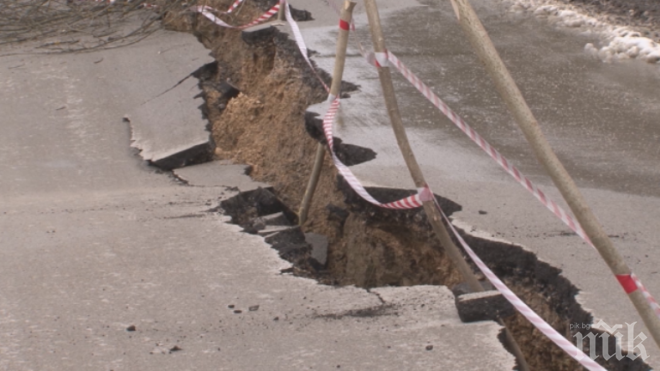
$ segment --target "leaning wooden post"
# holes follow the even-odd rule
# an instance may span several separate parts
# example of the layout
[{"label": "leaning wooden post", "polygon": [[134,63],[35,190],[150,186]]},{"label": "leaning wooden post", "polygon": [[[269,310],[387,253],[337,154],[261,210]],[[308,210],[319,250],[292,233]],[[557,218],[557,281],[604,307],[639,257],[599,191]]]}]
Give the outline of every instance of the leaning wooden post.
[{"label": "leaning wooden post", "polygon": [[286,0],[281,0],[279,1],[280,5],[280,8],[278,14],[278,21],[283,22],[284,22],[285,18],[285,7],[288,6]]},{"label": "leaning wooden post", "polygon": [[[351,1],[345,0],[340,16],[340,25],[336,48],[336,55],[331,86],[328,101],[332,102],[335,98],[339,96],[345,63],[349,32],[349,26],[352,20],[352,13],[356,3]],[[313,170],[298,213],[299,219],[299,225],[302,225],[306,220],[313,196],[319,180],[325,155],[325,146],[319,143],[317,146]]]},{"label": "leaning wooden post", "polygon": [[658,346],[660,346],[660,320],[634,282],[631,277],[631,270],[612,243],[593,213],[576,185],[553,151],[543,134],[539,125],[510,74],[493,45],[485,29],[470,4],[468,0],[451,0],[460,25],[494,82],[499,93],[532,147],[539,162],[543,165],[576,217],[584,231],[616,277],[621,282]]}]

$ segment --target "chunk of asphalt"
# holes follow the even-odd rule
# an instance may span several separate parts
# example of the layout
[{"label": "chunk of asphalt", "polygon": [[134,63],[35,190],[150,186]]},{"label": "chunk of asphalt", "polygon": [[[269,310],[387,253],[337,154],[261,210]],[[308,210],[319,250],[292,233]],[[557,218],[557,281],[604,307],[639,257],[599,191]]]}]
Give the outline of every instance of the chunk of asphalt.
[{"label": "chunk of asphalt", "polygon": [[163,94],[141,105],[128,114],[132,133],[132,147],[138,148],[143,159],[160,168],[168,170],[185,166],[189,164],[203,162],[209,159],[214,148],[207,127],[208,123],[199,107],[204,104],[197,79],[192,77],[183,81],[179,85]]},{"label": "chunk of asphalt", "polygon": [[291,223],[287,218],[283,212],[267,215],[265,215],[259,218],[266,224],[264,225],[291,225]]},{"label": "chunk of asphalt", "polygon": [[[281,232],[285,232],[292,229],[294,229],[297,227],[287,226],[264,226],[264,228],[258,231],[257,234],[267,237],[275,233]],[[266,242],[271,242],[266,239]]]},{"label": "chunk of asphalt", "polygon": [[274,245],[281,243],[294,243],[299,244],[305,243],[305,236],[301,230],[299,226],[292,226],[288,227],[270,227],[274,229],[281,228],[275,232],[277,233],[272,233],[265,237],[265,242]]},{"label": "chunk of asphalt", "polygon": [[297,222],[297,215],[290,210],[268,189],[259,188],[255,190],[243,192],[226,200],[221,201],[220,205],[226,214],[232,216],[232,222],[239,225],[247,230],[250,228],[250,222],[255,218],[282,212],[293,225]]},{"label": "chunk of asphalt", "polygon": [[272,228],[280,228],[282,229],[265,237],[265,242],[271,244],[274,249],[277,250],[282,258],[289,261],[293,261],[299,258],[308,256],[311,249],[310,245],[305,240],[305,236],[299,226],[292,226],[288,227],[269,227]]},{"label": "chunk of asphalt", "polygon": [[314,233],[305,233],[305,239],[307,243],[311,245],[311,257],[313,266],[318,265],[317,269],[325,267],[327,262],[328,244],[328,240],[326,236]]},{"label": "chunk of asphalt", "polygon": [[268,187],[267,184],[255,181],[245,174],[248,165],[233,164],[227,161],[213,161],[207,163],[189,166],[182,168],[173,170],[174,175],[190,184],[195,186],[212,187],[222,186],[229,187],[235,187],[242,191],[248,191],[257,189],[260,187]]},{"label": "chunk of asphalt", "polygon": [[292,224],[282,211],[274,214],[266,215],[252,219],[249,223],[249,225],[244,228],[244,231],[248,233],[256,234],[270,226],[291,226]]},{"label": "chunk of asphalt", "polygon": [[243,41],[247,44],[251,46],[256,46],[265,45],[272,41],[273,38],[278,34],[278,30],[270,24],[266,23],[255,26],[246,29],[241,32],[241,37]]},{"label": "chunk of asphalt", "polygon": [[494,320],[508,317],[514,314],[515,310],[511,304],[505,299],[501,293],[492,290],[481,292],[464,294],[456,297],[456,305],[460,319],[466,323],[481,321]]},{"label": "chunk of asphalt", "polygon": [[[463,282],[456,284],[451,290],[455,297],[472,292],[467,282]],[[488,281],[480,281],[481,286],[482,286],[485,291],[489,291],[494,290],[494,286]]]},{"label": "chunk of asphalt", "polygon": [[[343,143],[342,138],[333,137],[333,149],[338,158],[347,166],[352,166],[367,162],[376,158],[376,152],[371,149],[351,144]],[[307,111],[305,114],[305,127],[309,135],[314,139],[323,144],[327,143],[323,129],[323,122],[320,115],[315,112]],[[307,109],[314,107],[318,110],[320,108],[313,106]]]}]

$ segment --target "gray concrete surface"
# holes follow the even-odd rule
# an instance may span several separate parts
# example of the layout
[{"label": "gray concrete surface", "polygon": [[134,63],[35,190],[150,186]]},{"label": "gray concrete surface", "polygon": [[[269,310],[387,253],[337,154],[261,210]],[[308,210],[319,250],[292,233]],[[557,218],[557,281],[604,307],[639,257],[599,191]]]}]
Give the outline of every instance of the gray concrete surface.
[{"label": "gray concrete surface", "polygon": [[[188,160],[203,154],[212,152],[210,134],[206,127],[209,122],[202,117],[202,112],[196,107],[204,104],[197,78],[192,78],[187,79],[173,89],[141,105],[129,113],[126,117],[130,122],[132,134],[132,146],[140,150],[140,156],[144,159],[150,161],[159,167],[168,170],[185,166]],[[197,103],[191,105],[190,101]]]},{"label": "gray concrete surface", "polygon": [[247,165],[234,164],[228,161],[213,161],[201,164],[183,167],[173,170],[173,174],[182,180],[193,186],[214,187],[227,186],[227,179],[232,179],[232,187],[237,187],[239,191],[243,192],[255,189],[259,187],[264,188],[269,186],[264,183],[253,181],[246,173],[248,169]]},{"label": "gray concrete surface", "polygon": [[[472,2],[549,139],[627,262],[656,297],[660,297],[659,260],[657,246],[660,239],[660,166],[660,125],[659,121],[660,71],[657,66],[632,61],[615,64],[604,64],[583,51],[584,45],[595,40],[577,30],[558,30],[541,21],[508,14],[506,7],[497,2],[474,0]],[[399,102],[411,143],[433,191],[463,205],[463,211],[455,214],[456,224],[463,228],[523,245],[545,261],[564,270],[563,274],[581,290],[578,299],[596,318],[611,325],[637,322],[636,332],[640,330],[641,319],[595,250],[588,247],[530,195],[484,153],[448,121],[401,77],[394,72]],[[562,199],[538,164],[456,23],[449,1],[395,2],[379,1],[387,46],[444,100],[556,201]],[[343,125],[337,125],[337,133],[345,142],[371,148],[377,152],[376,160],[353,167],[354,172],[365,184],[410,188],[414,186],[399,152],[384,108],[376,71],[364,62],[354,43],[350,49],[344,79],[360,85],[360,90],[342,105]],[[334,14],[323,10],[323,4],[292,0],[291,4],[308,4],[319,23],[301,23],[309,48],[318,52],[314,59],[323,69],[332,70],[336,32]],[[371,44],[363,8],[359,1],[356,16],[360,39],[369,49]],[[648,363],[657,369],[660,365],[660,351],[650,338],[643,343],[649,355]]]},{"label": "gray concrete surface", "polygon": [[[188,54],[177,52],[198,41],[189,35],[161,32],[135,45],[111,51],[55,56],[11,56],[0,59],[0,109],[3,115],[0,156],[0,370],[332,370],[427,370],[431,369],[510,370],[514,361],[497,340],[498,326],[493,323],[462,324],[457,315],[452,294],[444,287],[386,288],[370,291],[348,287],[337,289],[279,272],[289,266],[258,236],[242,234],[222,216],[206,212],[232,193],[225,187],[237,184],[229,177],[223,185],[185,186],[170,175],[147,167],[130,147],[130,131],[122,116],[171,87],[181,76],[172,71],[188,71],[195,64]],[[172,91],[182,103],[188,97],[186,89]]]},{"label": "gray concrete surface", "polygon": [[207,129],[208,121],[204,119],[201,110],[197,107],[205,104],[198,85],[199,81],[190,74],[202,66],[215,61],[201,43],[187,43],[165,51],[183,55],[181,63],[168,68],[166,78],[159,82],[159,86],[166,86],[161,93],[138,105],[125,116],[130,121],[132,146],[140,150],[142,158],[155,164],[164,169],[171,169],[186,166],[188,160],[212,151],[210,134]]}]

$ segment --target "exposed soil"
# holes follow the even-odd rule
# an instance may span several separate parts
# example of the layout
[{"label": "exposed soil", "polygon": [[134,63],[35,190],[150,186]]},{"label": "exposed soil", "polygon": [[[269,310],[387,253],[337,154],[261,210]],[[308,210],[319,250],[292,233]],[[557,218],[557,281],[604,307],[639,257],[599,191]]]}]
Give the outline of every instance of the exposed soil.
[{"label": "exposed soil", "polygon": [[[305,112],[308,106],[325,100],[327,95],[300,55],[295,43],[274,28],[248,33],[218,28],[200,16],[190,15],[183,17],[165,16],[170,27],[193,32],[210,51],[218,63],[206,66],[198,75],[206,100],[206,114],[212,124],[213,138],[217,146],[216,157],[250,165],[252,178],[273,185],[268,194],[262,191],[242,194],[221,205],[247,232],[260,233],[260,228],[255,227],[257,218],[282,212],[288,225],[296,225],[296,214],[310,173],[319,135],[317,118]],[[294,263],[294,273],[334,285],[354,285],[366,288],[382,286],[405,286],[423,284],[454,286],[460,283],[460,277],[434,236],[422,210],[396,211],[380,209],[360,199],[340,178],[327,156],[308,221],[300,228],[290,227],[285,234],[267,235],[266,239],[286,259]],[[491,268],[532,308],[555,328],[573,341],[569,323],[591,323],[593,318],[574,301],[577,289],[560,274],[560,270],[538,260],[535,255],[516,245],[482,239],[463,233],[465,239]],[[581,366],[543,336],[517,313],[506,320],[533,370],[581,370]],[[328,237],[327,265],[315,264],[310,257],[311,248],[305,241],[303,232],[314,232]],[[247,1],[239,14],[228,18],[230,23],[243,24],[254,18],[275,1]],[[339,143],[336,149],[349,164],[363,162],[376,155],[371,150]],[[370,188],[369,192],[384,203],[408,195],[412,191]],[[649,370],[640,358],[633,362],[619,362],[614,359],[604,366],[611,370]],[[460,210],[460,205],[437,196],[447,215]],[[228,0],[209,1],[210,5],[221,9],[230,5]],[[343,83],[344,92],[355,88],[355,84]],[[296,16],[304,19],[309,13],[297,11]],[[319,71],[329,85],[330,79],[326,72]]]}]

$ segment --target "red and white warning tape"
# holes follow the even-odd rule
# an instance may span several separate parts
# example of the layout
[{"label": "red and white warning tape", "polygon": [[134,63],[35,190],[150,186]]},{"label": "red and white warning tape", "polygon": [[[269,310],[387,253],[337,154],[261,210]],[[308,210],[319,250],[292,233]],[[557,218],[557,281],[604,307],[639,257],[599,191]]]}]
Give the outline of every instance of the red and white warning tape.
[{"label": "red and white warning tape", "polygon": [[299,27],[291,15],[290,6],[287,1],[281,1],[284,5],[285,11],[285,15],[286,19],[289,24],[294,35],[294,38],[299,49],[303,57],[320,83],[321,83],[326,91],[329,92],[330,90],[326,83],[325,83],[316,70],[312,62],[308,56],[308,50]]},{"label": "red and white warning tape", "polygon": [[[247,24],[240,26],[232,26],[218,18],[214,13],[225,14],[228,12],[220,12],[213,8],[205,5],[203,6],[195,6],[190,9],[201,14],[217,25],[227,28],[236,29],[243,29],[248,28],[261,23],[269,19],[278,12],[281,4],[277,3],[265,13],[259,17],[255,20]],[[234,10],[231,7],[230,10]]]},{"label": "red and white warning tape", "polygon": [[148,9],[157,9],[160,7],[156,4],[148,3],[143,3],[138,6],[139,8]]},{"label": "red and white warning tape", "polygon": [[244,0],[236,0],[225,13],[228,14],[232,13]]},{"label": "red and white warning tape", "polygon": [[434,197],[428,186],[419,189],[417,194],[408,197],[400,200],[384,204],[376,200],[370,195],[348,167],[341,162],[337,157],[333,149],[333,127],[336,115],[340,105],[340,99],[331,97],[332,100],[329,108],[323,119],[323,129],[333,161],[339,172],[355,192],[367,201],[373,204],[384,208],[395,209],[409,209],[421,207],[424,201],[433,201]]},{"label": "red and white warning tape", "polygon": [[[640,279],[633,273],[628,276],[634,281],[636,286],[641,292],[645,298],[656,315],[660,318],[660,304],[655,300],[651,294],[645,287],[642,283]],[[621,281],[621,277],[627,277],[625,276],[617,276],[617,280]],[[635,291],[633,290],[631,291],[626,291],[627,295],[628,294]],[[624,289],[625,291],[625,286]]]}]

